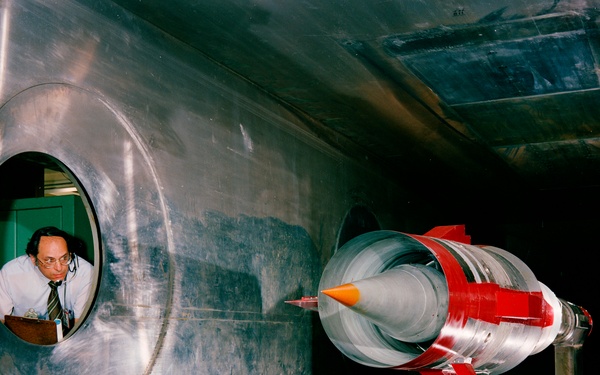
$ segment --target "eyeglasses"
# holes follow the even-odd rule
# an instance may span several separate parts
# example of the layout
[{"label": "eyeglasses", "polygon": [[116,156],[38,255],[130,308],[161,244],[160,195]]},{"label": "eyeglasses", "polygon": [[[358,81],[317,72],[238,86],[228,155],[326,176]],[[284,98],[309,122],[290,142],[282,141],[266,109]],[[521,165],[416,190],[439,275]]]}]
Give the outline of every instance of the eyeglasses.
[{"label": "eyeglasses", "polygon": [[58,259],[58,260],[54,258],[50,258],[46,261],[43,261],[36,257],[36,259],[42,266],[43,267],[47,269],[54,267],[57,262],[61,265],[64,266],[68,264],[71,260],[71,258],[70,254],[67,254],[62,257]]}]

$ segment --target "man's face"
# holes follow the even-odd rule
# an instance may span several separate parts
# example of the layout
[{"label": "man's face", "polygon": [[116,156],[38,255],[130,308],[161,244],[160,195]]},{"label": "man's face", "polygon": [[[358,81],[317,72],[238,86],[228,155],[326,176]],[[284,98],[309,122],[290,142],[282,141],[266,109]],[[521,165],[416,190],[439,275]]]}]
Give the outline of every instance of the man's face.
[{"label": "man's face", "polygon": [[[68,270],[68,264],[64,265],[60,264],[59,260],[68,257],[68,248],[66,242],[62,237],[46,236],[42,236],[39,243],[37,259],[39,259],[37,266],[44,276],[53,281],[59,281],[64,279]],[[43,264],[49,262],[54,262],[49,268],[45,268]],[[29,255],[34,265],[36,265],[36,257]]]}]

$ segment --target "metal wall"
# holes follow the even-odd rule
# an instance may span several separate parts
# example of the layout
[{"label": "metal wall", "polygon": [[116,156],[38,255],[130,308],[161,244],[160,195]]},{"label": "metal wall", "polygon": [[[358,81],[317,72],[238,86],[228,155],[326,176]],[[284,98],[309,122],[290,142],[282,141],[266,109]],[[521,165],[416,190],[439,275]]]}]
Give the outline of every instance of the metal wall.
[{"label": "metal wall", "polygon": [[[322,268],[333,252],[347,212],[354,207],[367,207],[382,228],[412,231],[426,229],[415,213],[422,207],[418,199],[383,177],[382,171],[356,151],[347,156],[318,140],[304,121],[246,82],[107,1],[0,1],[0,164],[23,152],[39,152],[60,160],[75,178],[86,197],[97,228],[95,263],[98,276],[97,291],[87,318],[74,334],[55,346],[39,346],[22,341],[0,326],[0,374],[113,374],[296,374],[323,373],[345,361],[320,332],[314,313],[285,304],[285,300],[315,294]],[[431,223],[435,213],[425,209]]]}]

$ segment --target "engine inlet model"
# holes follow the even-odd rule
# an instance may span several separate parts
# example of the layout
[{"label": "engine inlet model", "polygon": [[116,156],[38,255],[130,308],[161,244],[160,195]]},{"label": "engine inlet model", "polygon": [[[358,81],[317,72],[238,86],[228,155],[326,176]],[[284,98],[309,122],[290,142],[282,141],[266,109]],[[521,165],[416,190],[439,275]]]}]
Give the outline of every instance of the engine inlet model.
[{"label": "engine inlet model", "polygon": [[[518,258],[505,250],[489,246],[470,245],[470,237],[465,235],[464,226],[435,227],[423,236],[389,231],[370,232],[354,238],[337,251],[327,265],[320,280],[318,297],[286,302],[317,311],[327,335],[339,350],[349,358],[366,366],[418,371],[424,374],[501,374],[516,366],[530,355],[540,352],[551,344],[555,344],[557,360],[563,358],[568,363],[592,329],[592,318],[586,310],[556,297],[550,289],[536,279],[531,270]],[[569,368],[558,366],[556,374],[573,374]]]}]

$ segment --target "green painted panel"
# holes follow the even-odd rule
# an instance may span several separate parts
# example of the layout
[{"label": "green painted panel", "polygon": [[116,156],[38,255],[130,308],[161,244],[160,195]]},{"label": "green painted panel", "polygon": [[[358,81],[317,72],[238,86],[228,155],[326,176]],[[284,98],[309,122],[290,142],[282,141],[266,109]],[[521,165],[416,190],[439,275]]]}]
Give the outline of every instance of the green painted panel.
[{"label": "green painted panel", "polygon": [[0,211],[0,244],[2,247],[0,250],[0,266],[17,256],[17,245],[16,237],[17,239],[16,228],[16,211]]},{"label": "green painted panel", "polygon": [[92,234],[88,216],[80,197],[71,195],[57,197],[29,198],[0,202],[0,243],[3,247],[0,251],[0,266],[19,255],[25,254],[26,245],[34,231],[41,227],[52,225],[64,230],[83,240],[86,245],[86,254],[80,254],[93,264],[94,256]]},{"label": "green painted panel", "polygon": [[42,227],[49,226],[56,226],[64,230],[64,221],[62,220],[63,210],[69,210],[71,207],[59,206],[52,207],[33,207],[16,211],[16,228],[17,236],[16,243],[17,255],[21,255],[25,253],[26,246],[29,239],[34,231]]}]

